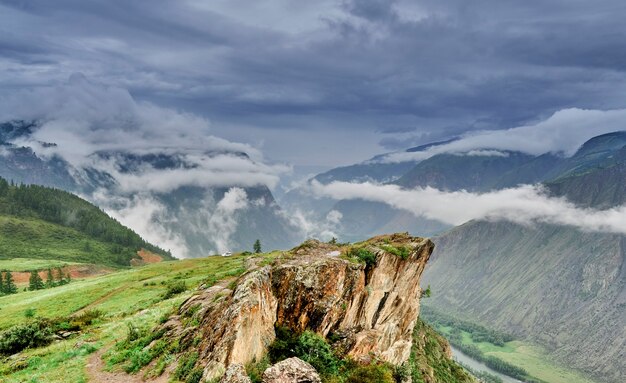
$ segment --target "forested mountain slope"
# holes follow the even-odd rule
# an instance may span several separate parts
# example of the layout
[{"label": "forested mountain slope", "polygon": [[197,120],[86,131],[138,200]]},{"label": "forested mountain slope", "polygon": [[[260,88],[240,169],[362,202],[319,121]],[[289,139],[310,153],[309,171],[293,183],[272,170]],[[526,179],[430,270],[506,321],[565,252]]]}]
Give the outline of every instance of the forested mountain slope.
[{"label": "forested mountain slope", "polygon": [[0,257],[7,259],[17,257],[54,259],[117,266],[129,266],[131,259],[138,258],[137,250],[144,249],[157,254],[166,259],[173,259],[168,252],[147,242],[129,228],[125,227],[92,204],[68,192],[36,185],[13,185],[0,177]]}]

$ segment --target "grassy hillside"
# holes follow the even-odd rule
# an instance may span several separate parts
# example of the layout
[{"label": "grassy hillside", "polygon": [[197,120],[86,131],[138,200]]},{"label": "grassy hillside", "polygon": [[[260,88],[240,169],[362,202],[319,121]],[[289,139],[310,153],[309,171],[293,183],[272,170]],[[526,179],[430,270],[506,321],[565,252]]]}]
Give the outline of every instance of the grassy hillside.
[{"label": "grassy hillside", "polygon": [[0,259],[23,258],[53,259],[58,260],[99,264],[114,266],[128,266],[139,249],[143,248],[160,255],[166,259],[172,259],[169,253],[145,241],[137,234],[130,229],[123,226],[93,205],[72,194],[51,188],[31,185],[11,185],[0,177]]},{"label": "grassy hillside", "polygon": [[[218,283],[230,283],[245,270],[248,256],[237,255],[230,257],[213,257],[152,264],[131,269],[121,270],[95,278],[74,280],[71,284],[45,290],[22,292],[10,296],[0,297],[0,354],[6,343],[4,334],[26,327],[41,326],[39,333],[52,326],[57,339],[51,342],[47,341],[8,357],[0,355],[0,381],[10,383],[56,383],[67,382],[70,376],[74,382],[111,382],[138,383],[146,380],[165,381],[151,374],[173,365],[174,355],[163,355],[151,364],[143,345],[131,350],[120,348],[125,339],[149,339],[154,328],[172,315],[183,301],[192,295],[199,285],[208,287]],[[414,382],[443,383],[471,383],[476,382],[459,365],[449,359],[449,347],[446,341],[419,320],[414,333],[415,342],[406,374],[413,374]],[[382,365],[373,369],[368,368],[356,369],[362,372],[384,372],[390,379],[393,367]],[[266,262],[276,258],[280,251],[261,255]],[[358,382],[379,382],[379,380],[365,379]],[[178,382],[174,376],[172,382]]]},{"label": "grassy hillside", "polygon": [[[18,324],[36,323],[41,318],[49,318],[64,323],[74,323],[81,314],[96,313],[91,324],[86,324],[67,339],[58,340],[44,347],[28,349],[10,358],[0,358],[0,381],[8,383],[26,382],[39,383],[67,382],[69,377],[75,382],[100,381],[86,365],[100,360],[100,356],[115,342],[127,336],[129,327],[150,329],[155,326],[163,315],[168,314],[186,298],[192,294],[192,290],[201,283],[214,283],[218,280],[237,275],[243,271],[243,257],[230,257],[219,257],[159,263],[121,271],[95,278],[74,281],[68,285],[45,290],[22,292],[8,296],[0,297],[0,330],[6,330]],[[181,293],[175,293],[171,286],[184,286]],[[137,382],[141,377],[132,376],[123,382]]]},{"label": "grassy hillside", "polygon": [[598,233],[584,233],[572,228],[547,225],[526,227],[504,222],[471,222],[454,229],[434,240],[437,246],[425,273],[423,283],[430,284],[436,298],[425,303],[437,310],[512,334],[517,338],[542,345],[552,358],[594,376],[603,382],[618,382],[626,373],[626,368],[623,363],[626,347],[626,285],[626,241],[624,236]]}]

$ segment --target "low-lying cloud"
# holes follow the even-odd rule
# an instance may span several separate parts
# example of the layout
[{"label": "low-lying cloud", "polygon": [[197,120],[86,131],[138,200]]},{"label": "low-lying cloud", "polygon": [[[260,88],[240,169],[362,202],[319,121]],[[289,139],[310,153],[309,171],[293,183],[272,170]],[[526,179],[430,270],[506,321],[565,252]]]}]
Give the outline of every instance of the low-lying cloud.
[{"label": "low-lying cloud", "polygon": [[175,256],[179,258],[187,258],[190,254],[185,238],[179,233],[168,229],[173,225],[179,224],[177,218],[168,213],[166,206],[151,195],[146,193],[137,193],[130,197],[124,197],[112,195],[107,190],[99,190],[89,196],[84,197],[93,201],[108,214],[124,225],[131,228],[139,234],[150,243],[157,244],[162,248],[170,251]]},{"label": "low-lying cloud", "polygon": [[[196,256],[228,251],[234,244],[232,239],[237,230],[239,213],[256,201],[248,201],[244,188],[275,187],[281,175],[292,170],[288,165],[267,162],[260,151],[246,144],[229,141],[212,135],[209,121],[196,115],[135,100],[126,89],[108,86],[91,81],[76,73],[66,82],[59,85],[25,89],[0,95],[0,121],[34,121],[36,126],[30,134],[13,138],[11,144],[29,147],[42,159],[62,158],[69,165],[67,170],[74,178],[76,186],[71,191],[80,193],[149,241],[171,251],[176,257]],[[211,190],[228,190],[217,201]],[[170,194],[180,189],[184,191],[178,195]],[[190,194],[183,190],[193,190]]]},{"label": "low-lying cloud", "polygon": [[223,253],[231,249],[230,237],[236,232],[238,222],[235,214],[239,211],[246,209],[248,205],[247,193],[241,188],[231,188],[217,204],[216,208],[208,220],[208,230],[206,234],[211,237],[217,248],[218,252]]},{"label": "low-lying cloud", "polygon": [[313,238],[325,241],[341,237],[338,233],[341,228],[342,213],[336,210],[331,210],[323,217],[318,217],[312,212],[297,208],[293,208],[288,211],[281,211],[280,214],[293,228],[297,229],[301,238]]},{"label": "low-lying cloud", "polygon": [[[267,164],[260,151],[246,144],[233,142],[211,135],[209,121],[199,116],[135,100],[127,90],[91,82],[80,74],[74,74],[66,83],[52,87],[43,87],[20,91],[0,96],[0,114],[3,120],[16,120],[37,121],[38,126],[31,135],[16,139],[13,144],[31,147],[41,157],[59,156],[78,170],[89,168],[105,172],[114,178],[122,192],[150,191],[167,192],[182,186],[248,186],[265,185],[272,187],[278,183],[280,174],[290,171],[290,167],[282,164]],[[157,169],[145,163],[129,172],[120,161],[124,158],[110,153],[132,154],[137,156],[156,155],[175,156],[182,164],[166,169]],[[107,154],[106,159],[97,154]]]},{"label": "low-lying cloud", "polygon": [[438,154],[447,153],[474,153],[473,155],[485,155],[489,154],[498,155],[499,151],[518,151],[534,155],[540,155],[546,153],[556,153],[571,157],[584,142],[593,137],[606,133],[623,130],[626,125],[626,109],[604,110],[589,110],[574,108],[558,111],[547,119],[534,125],[529,125],[503,130],[469,132],[457,140],[440,145],[430,147],[425,150],[417,152],[396,152],[380,158],[375,161],[388,163],[424,160]]},{"label": "low-lying cloud", "polygon": [[355,199],[385,203],[392,207],[408,211],[415,215],[436,220],[453,225],[458,225],[474,219],[495,220],[505,220],[526,225],[537,223],[543,223],[572,226],[583,230],[626,234],[626,205],[605,210],[599,210],[578,207],[563,198],[549,197],[541,186],[527,185],[480,194],[463,191],[446,192],[430,187],[407,190],[395,185],[381,185],[370,183],[335,182],[325,185],[313,180],[311,184],[311,191],[318,197],[328,197],[340,200]]}]

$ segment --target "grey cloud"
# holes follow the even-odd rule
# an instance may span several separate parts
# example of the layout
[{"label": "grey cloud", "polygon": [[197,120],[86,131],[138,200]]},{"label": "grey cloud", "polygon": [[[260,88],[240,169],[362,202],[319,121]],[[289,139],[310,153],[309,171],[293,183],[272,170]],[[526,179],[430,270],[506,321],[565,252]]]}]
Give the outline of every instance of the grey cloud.
[{"label": "grey cloud", "polygon": [[[38,127],[31,136],[15,139],[14,144],[32,147],[40,156],[49,157],[57,155],[63,158],[80,173],[81,169],[95,169],[105,172],[114,178],[121,192],[126,193],[141,191],[168,192],[184,186],[220,187],[237,185],[241,186],[276,185],[280,174],[291,170],[286,165],[265,163],[261,152],[248,145],[229,141],[212,135],[209,120],[195,115],[157,106],[146,102],[138,102],[123,88],[105,86],[90,81],[80,74],[74,74],[67,83],[53,87],[42,87],[32,90],[24,90],[0,97],[0,114],[9,119],[38,121]],[[124,160],[131,154],[139,156],[164,154],[175,157],[183,165],[162,169],[144,163],[139,167],[129,169]],[[56,143],[52,147],[44,143]]]},{"label": "grey cloud", "polygon": [[[275,129],[324,129],[328,126],[310,126],[310,121],[337,119],[337,129],[374,132],[379,126],[414,124],[420,133],[431,133],[453,125],[468,130],[503,129],[530,123],[567,108],[611,109],[624,107],[626,57],[624,43],[626,10],[621,0],[528,2],[486,0],[469,2],[457,0],[396,1],[364,0],[324,1],[315,6],[297,5],[286,0],[271,0],[263,9],[245,1],[182,2],[98,1],[0,1],[0,35],[13,36],[0,41],[0,67],[8,69],[0,77],[0,90],[59,82],[76,70],[105,83],[129,89],[134,97],[191,110],[233,125],[254,124],[262,130],[273,120]],[[303,156],[315,158],[316,148],[304,148]],[[336,153],[339,162],[347,153]],[[361,123],[364,118],[374,122],[369,125]]]}]

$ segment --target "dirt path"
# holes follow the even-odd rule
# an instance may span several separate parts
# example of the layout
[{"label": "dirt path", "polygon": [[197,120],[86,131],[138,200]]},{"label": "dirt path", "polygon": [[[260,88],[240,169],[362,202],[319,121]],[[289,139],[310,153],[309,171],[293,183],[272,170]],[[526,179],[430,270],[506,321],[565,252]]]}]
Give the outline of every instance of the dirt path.
[{"label": "dirt path", "polygon": [[105,348],[102,348],[90,356],[85,367],[86,374],[88,378],[88,382],[97,383],[143,383],[147,382],[154,383],[168,383],[167,374],[163,374],[162,376],[152,379],[144,380],[141,372],[135,375],[130,375],[123,372],[109,372],[104,370],[105,366],[105,363],[102,359],[102,355],[109,349]]},{"label": "dirt path", "polygon": [[122,291],[131,285],[129,283],[110,291],[104,295],[95,300],[73,314],[74,315],[80,314],[92,308],[105,301],[115,294]]}]

